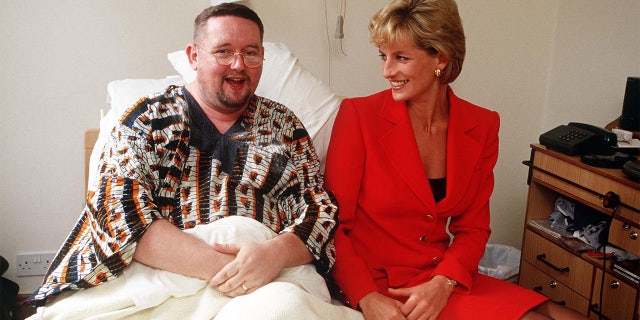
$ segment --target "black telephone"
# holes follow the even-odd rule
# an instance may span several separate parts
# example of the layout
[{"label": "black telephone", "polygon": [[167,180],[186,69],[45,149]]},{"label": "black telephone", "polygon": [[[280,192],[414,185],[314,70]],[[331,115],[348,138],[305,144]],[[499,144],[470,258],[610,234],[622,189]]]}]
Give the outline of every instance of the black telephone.
[{"label": "black telephone", "polygon": [[575,155],[588,153],[601,154],[609,154],[615,151],[613,149],[617,144],[617,138],[616,134],[604,128],[582,123],[571,122],[566,125],[561,125],[540,135],[539,142],[548,148],[570,155]]}]

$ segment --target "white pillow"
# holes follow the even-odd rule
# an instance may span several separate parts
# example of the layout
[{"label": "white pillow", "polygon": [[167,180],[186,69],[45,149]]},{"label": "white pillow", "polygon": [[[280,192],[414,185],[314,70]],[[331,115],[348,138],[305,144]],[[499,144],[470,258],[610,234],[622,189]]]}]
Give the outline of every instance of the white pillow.
[{"label": "white pillow", "polygon": [[181,76],[185,83],[189,83],[196,79],[196,73],[191,67],[189,63],[187,55],[185,50],[181,50],[172,52],[167,55],[169,61],[173,67]]},{"label": "white pillow", "polygon": [[147,96],[150,94],[163,91],[170,85],[184,85],[185,83],[181,76],[177,75],[173,75],[162,79],[131,79],[115,80],[108,83],[107,88],[107,103],[111,109],[115,109],[115,113],[120,115],[142,97]]}]

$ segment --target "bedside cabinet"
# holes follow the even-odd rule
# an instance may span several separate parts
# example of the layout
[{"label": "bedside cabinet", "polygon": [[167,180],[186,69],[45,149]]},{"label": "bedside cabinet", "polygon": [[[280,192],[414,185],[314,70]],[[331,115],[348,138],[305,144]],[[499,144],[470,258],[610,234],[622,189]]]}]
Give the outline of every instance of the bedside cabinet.
[{"label": "bedside cabinet", "polygon": [[640,284],[614,271],[611,267],[611,259],[598,259],[590,257],[587,253],[579,253],[567,248],[558,234],[535,226],[529,221],[538,220],[547,220],[554,209],[556,200],[560,196],[577,204],[583,205],[611,220],[607,245],[615,247],[640,256],[640,240],[638,236],[640,229],[640,184],[632,181],[619,169],[607,169],[590,166],[581,162],[578,156],[570,156],[548,149],[542,145],[534,144],[531,148],[531,159],[525,162],[529,167],[528,186],[528,193],[519,280],[519,285],[536,291],[545,295],[555,302],[576,310],[592,319],[639,320]]}]

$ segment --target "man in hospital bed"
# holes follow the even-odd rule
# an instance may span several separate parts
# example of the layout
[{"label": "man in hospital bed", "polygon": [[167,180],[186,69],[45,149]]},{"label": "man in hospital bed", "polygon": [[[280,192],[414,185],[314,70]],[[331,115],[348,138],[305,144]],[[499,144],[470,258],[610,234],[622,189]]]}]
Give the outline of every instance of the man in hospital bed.
[{"label": "man in hospital bed", "polygon": [[194,43],[187,46],[186,51],[191,66],[196,73],[196,79],[184,86],[172,86],[154,97],[141,99],[124,113],[108,138],[98,164],[98,176],[90,186],[84,211],[54,260],[41,286],[30,299],[41,305],[48,300],[55,303],[39,309],[34,318],[138,317],[173,318],[177,315],[191,315],[195,318],[242,318],[256,314],[266,317],[271,312],[277,318],[324,317],[361,318],[357,312],[332,304],[320,273],[327,273],[333,264],[335,256],[332,238],[337,208],[331,195],[324,190],[319,160],[309,135],[299,119],[285,106],[254,94],[261,75],[264,52],[262,23],[256,13],[243,5],[223,4],[204,10],[194,21]]}]

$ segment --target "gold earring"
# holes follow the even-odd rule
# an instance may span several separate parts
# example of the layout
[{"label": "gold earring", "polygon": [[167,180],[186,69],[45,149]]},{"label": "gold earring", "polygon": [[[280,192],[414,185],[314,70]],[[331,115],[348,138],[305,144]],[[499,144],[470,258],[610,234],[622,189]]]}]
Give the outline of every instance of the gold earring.
[{"label": "gold earring", "polygon": [[439,78],[439,76],[440,78],[442,74],[442,70],[440,68],[436,68],[435,71],[435,76]]}]

